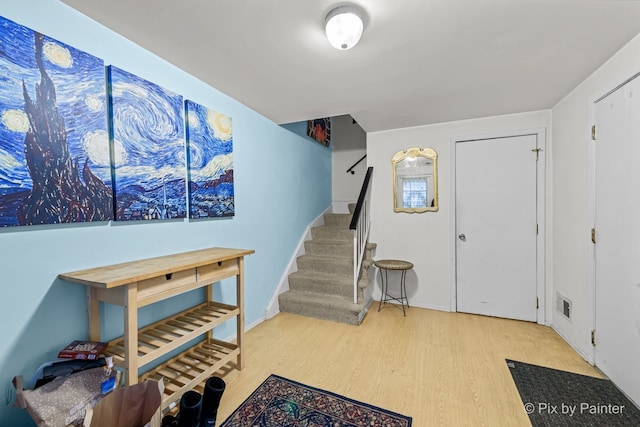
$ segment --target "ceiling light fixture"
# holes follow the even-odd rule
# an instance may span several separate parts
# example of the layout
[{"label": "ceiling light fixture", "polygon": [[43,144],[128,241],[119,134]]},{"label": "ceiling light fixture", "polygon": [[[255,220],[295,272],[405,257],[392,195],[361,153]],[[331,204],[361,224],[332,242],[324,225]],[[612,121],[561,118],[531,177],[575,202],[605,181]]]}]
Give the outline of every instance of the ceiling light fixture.
[{"label": "ceiling light fixture", "polygon": [[337,49],[342,50],[346,50],[350,49],[356,45],[360,39],[362,35],[364,27],[364,14],[362,10],[354,6],[341,6],[334,9],[327,15],[325,23],[325,29],[327,37],[331,45]]}]

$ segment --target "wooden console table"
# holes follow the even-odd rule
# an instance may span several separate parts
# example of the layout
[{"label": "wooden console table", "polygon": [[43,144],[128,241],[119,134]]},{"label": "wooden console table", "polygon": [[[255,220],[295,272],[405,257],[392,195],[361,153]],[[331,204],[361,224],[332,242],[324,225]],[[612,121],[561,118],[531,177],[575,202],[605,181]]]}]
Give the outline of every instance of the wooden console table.
[{"label": "wooden console table", "polygon": [[[222,248],[211,248],[106,266],[67,273],[58,275],[62,280],[87,286],[88,294],[89,340],[102,341],[100,335],[100,302],[124,306],[124,335],[109,342],[107,356],[113,356],[115,364],[124,369],[126,386],[147,379],[165,379],[165,391],[162,404],[163,409],[175,405],[185,391],[200,385],[215,372],[236,358],[236,367],[240,370],[245,366],[242,357],[242,344],[244,332],[244,256],[254,254],[253,250]],[[142,328],[138,329],[138,308],[205,286],[207,297],[204,303]],[[234,306],[213,301],[213,284],[223,279],[236,276],[237,300]],[[201,336],[206,339],[139,377],[138,369]],[[235,317],[237,324],[237,336],[235,344],[213,338],[213,328]]]}]

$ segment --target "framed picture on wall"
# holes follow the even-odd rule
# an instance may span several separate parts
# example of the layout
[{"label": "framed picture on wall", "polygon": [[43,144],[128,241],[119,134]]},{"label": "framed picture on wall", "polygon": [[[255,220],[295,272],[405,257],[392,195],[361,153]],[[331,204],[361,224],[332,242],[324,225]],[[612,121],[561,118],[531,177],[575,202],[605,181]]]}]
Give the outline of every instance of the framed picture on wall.
[{"label": "framed picture on wall", "polygon": [[330,145],[331,137],[331,118],[320,118],[322,119],[309,120],[307,123],[307,135],[313,139],[327,147]]}]

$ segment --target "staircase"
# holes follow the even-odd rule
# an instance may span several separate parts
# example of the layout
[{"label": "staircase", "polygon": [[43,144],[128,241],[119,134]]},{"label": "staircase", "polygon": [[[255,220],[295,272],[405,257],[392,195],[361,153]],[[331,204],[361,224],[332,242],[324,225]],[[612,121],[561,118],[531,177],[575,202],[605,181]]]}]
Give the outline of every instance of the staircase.
[{"label": "staircase", "polygon": [[[371,255],[377,244],[371,243],[367,244],[358,282],[358,303],[354,305],[354,280],[353,276],[354,264],[354,232],[348,228],[352,214],[326,213],[324,217],[325,225],[311,228],[312,239],[304,242],[305,254],[297,258],[298,271],[288,275],[289,290],[279,295],[279,311],[355,325],[359,325],[371,302],[370,292],[365,292],[370,283],[368,271],[373,262]],[[350,206],[350,212],[355,206]]]}]

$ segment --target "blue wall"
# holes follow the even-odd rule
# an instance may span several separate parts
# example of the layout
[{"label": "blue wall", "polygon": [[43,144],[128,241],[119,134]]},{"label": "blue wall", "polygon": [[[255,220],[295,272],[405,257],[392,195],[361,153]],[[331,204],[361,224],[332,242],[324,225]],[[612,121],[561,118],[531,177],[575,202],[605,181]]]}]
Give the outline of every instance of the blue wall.
[{"label": "blue wall", "polygon": [[[87,312],[85,287],[57,280],[58,273],[108,264],[214,246],[254,249],[256,253],[246,258],[246,325],[260,321],[269,302],[306,226],[331,204],[331,153],[328,148],[284,129],[248,108],[56,0],[1,0],[0,15],[104,59],[106,65],[114,65],[183,95],[184,97],[231,116],[233,121],[236,212],[235,218],[195,221],[181,220],[159,223],[106,223],[0,228],[0,320],[0,426],[34,425],[25,411],[12,407],[13,389],[10,383],[12,376],[22,374],[28,384],[36,368],[44,362],[54,360],[59,349],[74,339],[87,339]],[[146,324],[202,301],[204,293],[200,290],[146,307],[140,311],[140,324]],[[106,305],[103,311],[103,333],[108,340],[122,333],[121,308]],[[227,279],[216,286],[215,295],[226,302],[235,303],[234,280]],[[229,322],[215,332],[218,337],[227,337],[234,333],[235,323]]]}]

